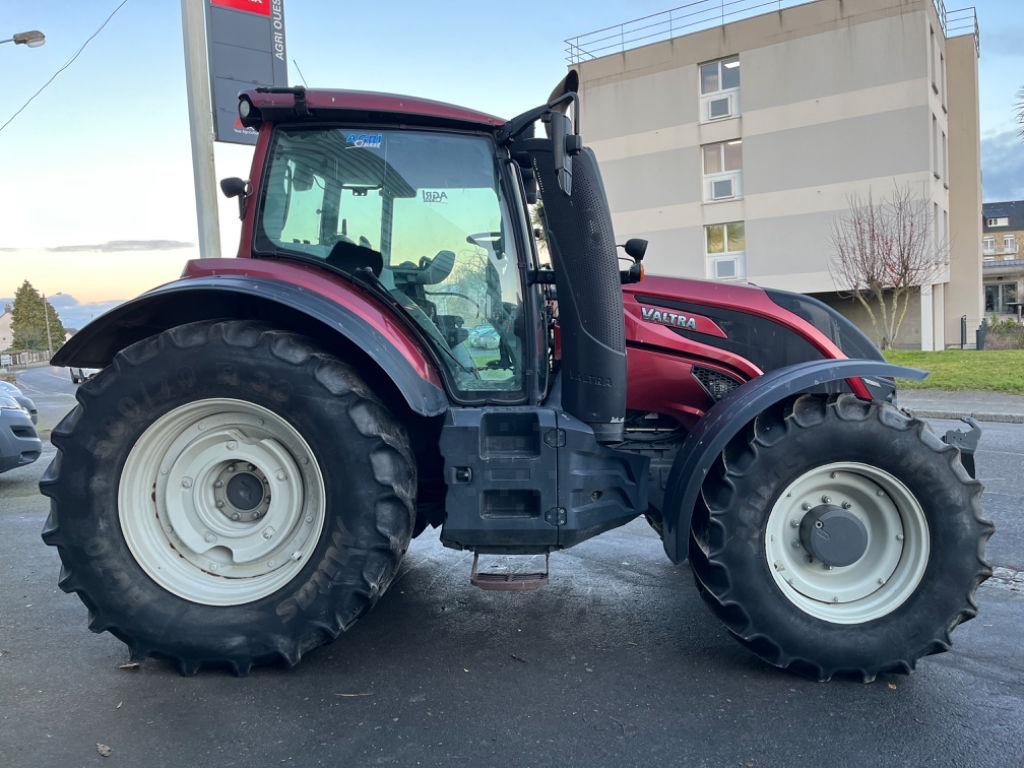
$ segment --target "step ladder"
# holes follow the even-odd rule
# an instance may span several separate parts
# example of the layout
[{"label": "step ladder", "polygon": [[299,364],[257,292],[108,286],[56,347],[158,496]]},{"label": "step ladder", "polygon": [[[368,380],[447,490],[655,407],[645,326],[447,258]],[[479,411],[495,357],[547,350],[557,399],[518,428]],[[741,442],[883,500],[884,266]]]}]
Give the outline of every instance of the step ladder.
[{"label": "step ladder", "polygon": [[478,568],[479,554],[474,552],[473,562],[470,581],[472,585],[481,589],[491,591],[520,591],[535,590],[549,583],[549,567],[550,553],[545,553],[545,564],[543,572],[527,572],[521,573],[508,571],[491,573],[480,573]]}]

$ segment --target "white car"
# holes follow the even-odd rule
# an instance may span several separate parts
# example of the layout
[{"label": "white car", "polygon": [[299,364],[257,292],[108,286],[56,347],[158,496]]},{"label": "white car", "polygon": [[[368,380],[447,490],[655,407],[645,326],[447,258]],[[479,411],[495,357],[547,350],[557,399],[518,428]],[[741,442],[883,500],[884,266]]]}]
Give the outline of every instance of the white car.
[{"label": "white car", "polygon": [[76,367],[69,367],[70,376],[72,383],[79,384],[87,380],[96,374],[99,369]]}]

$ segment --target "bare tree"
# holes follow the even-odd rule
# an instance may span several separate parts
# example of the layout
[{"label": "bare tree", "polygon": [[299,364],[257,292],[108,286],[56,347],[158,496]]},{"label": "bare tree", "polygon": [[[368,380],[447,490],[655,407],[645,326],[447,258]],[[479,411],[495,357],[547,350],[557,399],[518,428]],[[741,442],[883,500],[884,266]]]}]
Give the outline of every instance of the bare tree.
[{"label": "bare tree", "polygon": [[910,188],[894,184],[892,198],[876,204],[869,193],[866,201],[855,195],[848,197],[849,211],[833,221],[830,242],[834,257],[831,266],[832,276],[840,292],[848,292],[864,307],[875,329],[881,349],[892,348],[906,314],[910,298],[922,286],[931,284],[948,258],[946,244],[936,237],[930,202],[911,195]]}]

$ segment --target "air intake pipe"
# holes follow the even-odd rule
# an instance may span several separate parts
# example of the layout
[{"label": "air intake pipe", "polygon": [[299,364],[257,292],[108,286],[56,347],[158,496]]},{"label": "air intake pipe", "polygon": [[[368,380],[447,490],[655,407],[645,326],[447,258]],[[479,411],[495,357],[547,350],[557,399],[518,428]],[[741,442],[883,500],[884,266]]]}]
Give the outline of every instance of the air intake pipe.
[{"label": "air intake pipe", "polygon": [[[623,303],[617,252],[608,204],[596,159],[591,149],[572,146],[579,137],[555,129],[551,140],[533,139],[525,142],[532,157],[541,192],[544,219],[555,275],[561,337],[562,405],[565,411],[591,426],[598,440],[609,444],[623,438],[627,375]],[[571,168],[567,171],[552,144],[564,140],[570,148]]]}]

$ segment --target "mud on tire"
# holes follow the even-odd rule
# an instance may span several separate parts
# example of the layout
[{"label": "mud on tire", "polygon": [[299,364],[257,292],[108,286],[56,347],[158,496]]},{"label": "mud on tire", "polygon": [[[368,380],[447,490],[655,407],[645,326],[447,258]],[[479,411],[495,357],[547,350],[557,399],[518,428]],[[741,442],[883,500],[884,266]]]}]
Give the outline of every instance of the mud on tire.
[{"label": "mud on tire", "polygon": [[243,675],[256,663],[296,664],[304,652],[332,640],[372,606],[392,581],[413,529],[416,477],[406,433],[352,369],[300,336],[241,321],[198,323],[177,327],[124,349],[101,374],[78,388],[78,405],[51,434],[58,453],[39,485],[52,502],[43,541],[58,548],[62,564],[60,588],[78,594],[89,610],[92,631],[109,631],[128,645],[133,659],[155,656],[171,659],[185,675],[205,666],[222,666]]},{"label": "mud on tire", "polygon": [[[840,674],[871,682],[880,672],[910,671],[921,656],[949,649],[952,628],[976,615],[975,590],[992,573],[982,554],[993,528],[980,514],[981,485],[962,468],[957,450],[941,441],[925,424],[887,404],[866,402],[851,396],[802,395],[762,414],[730,443],[709,474],[696,509],[690,540],[690,558],[700,594],[737,640],[769,663],[824,681]],[[858,545],[839,547],[837,561],[829,567],[807,531],[831,514]]]}]

